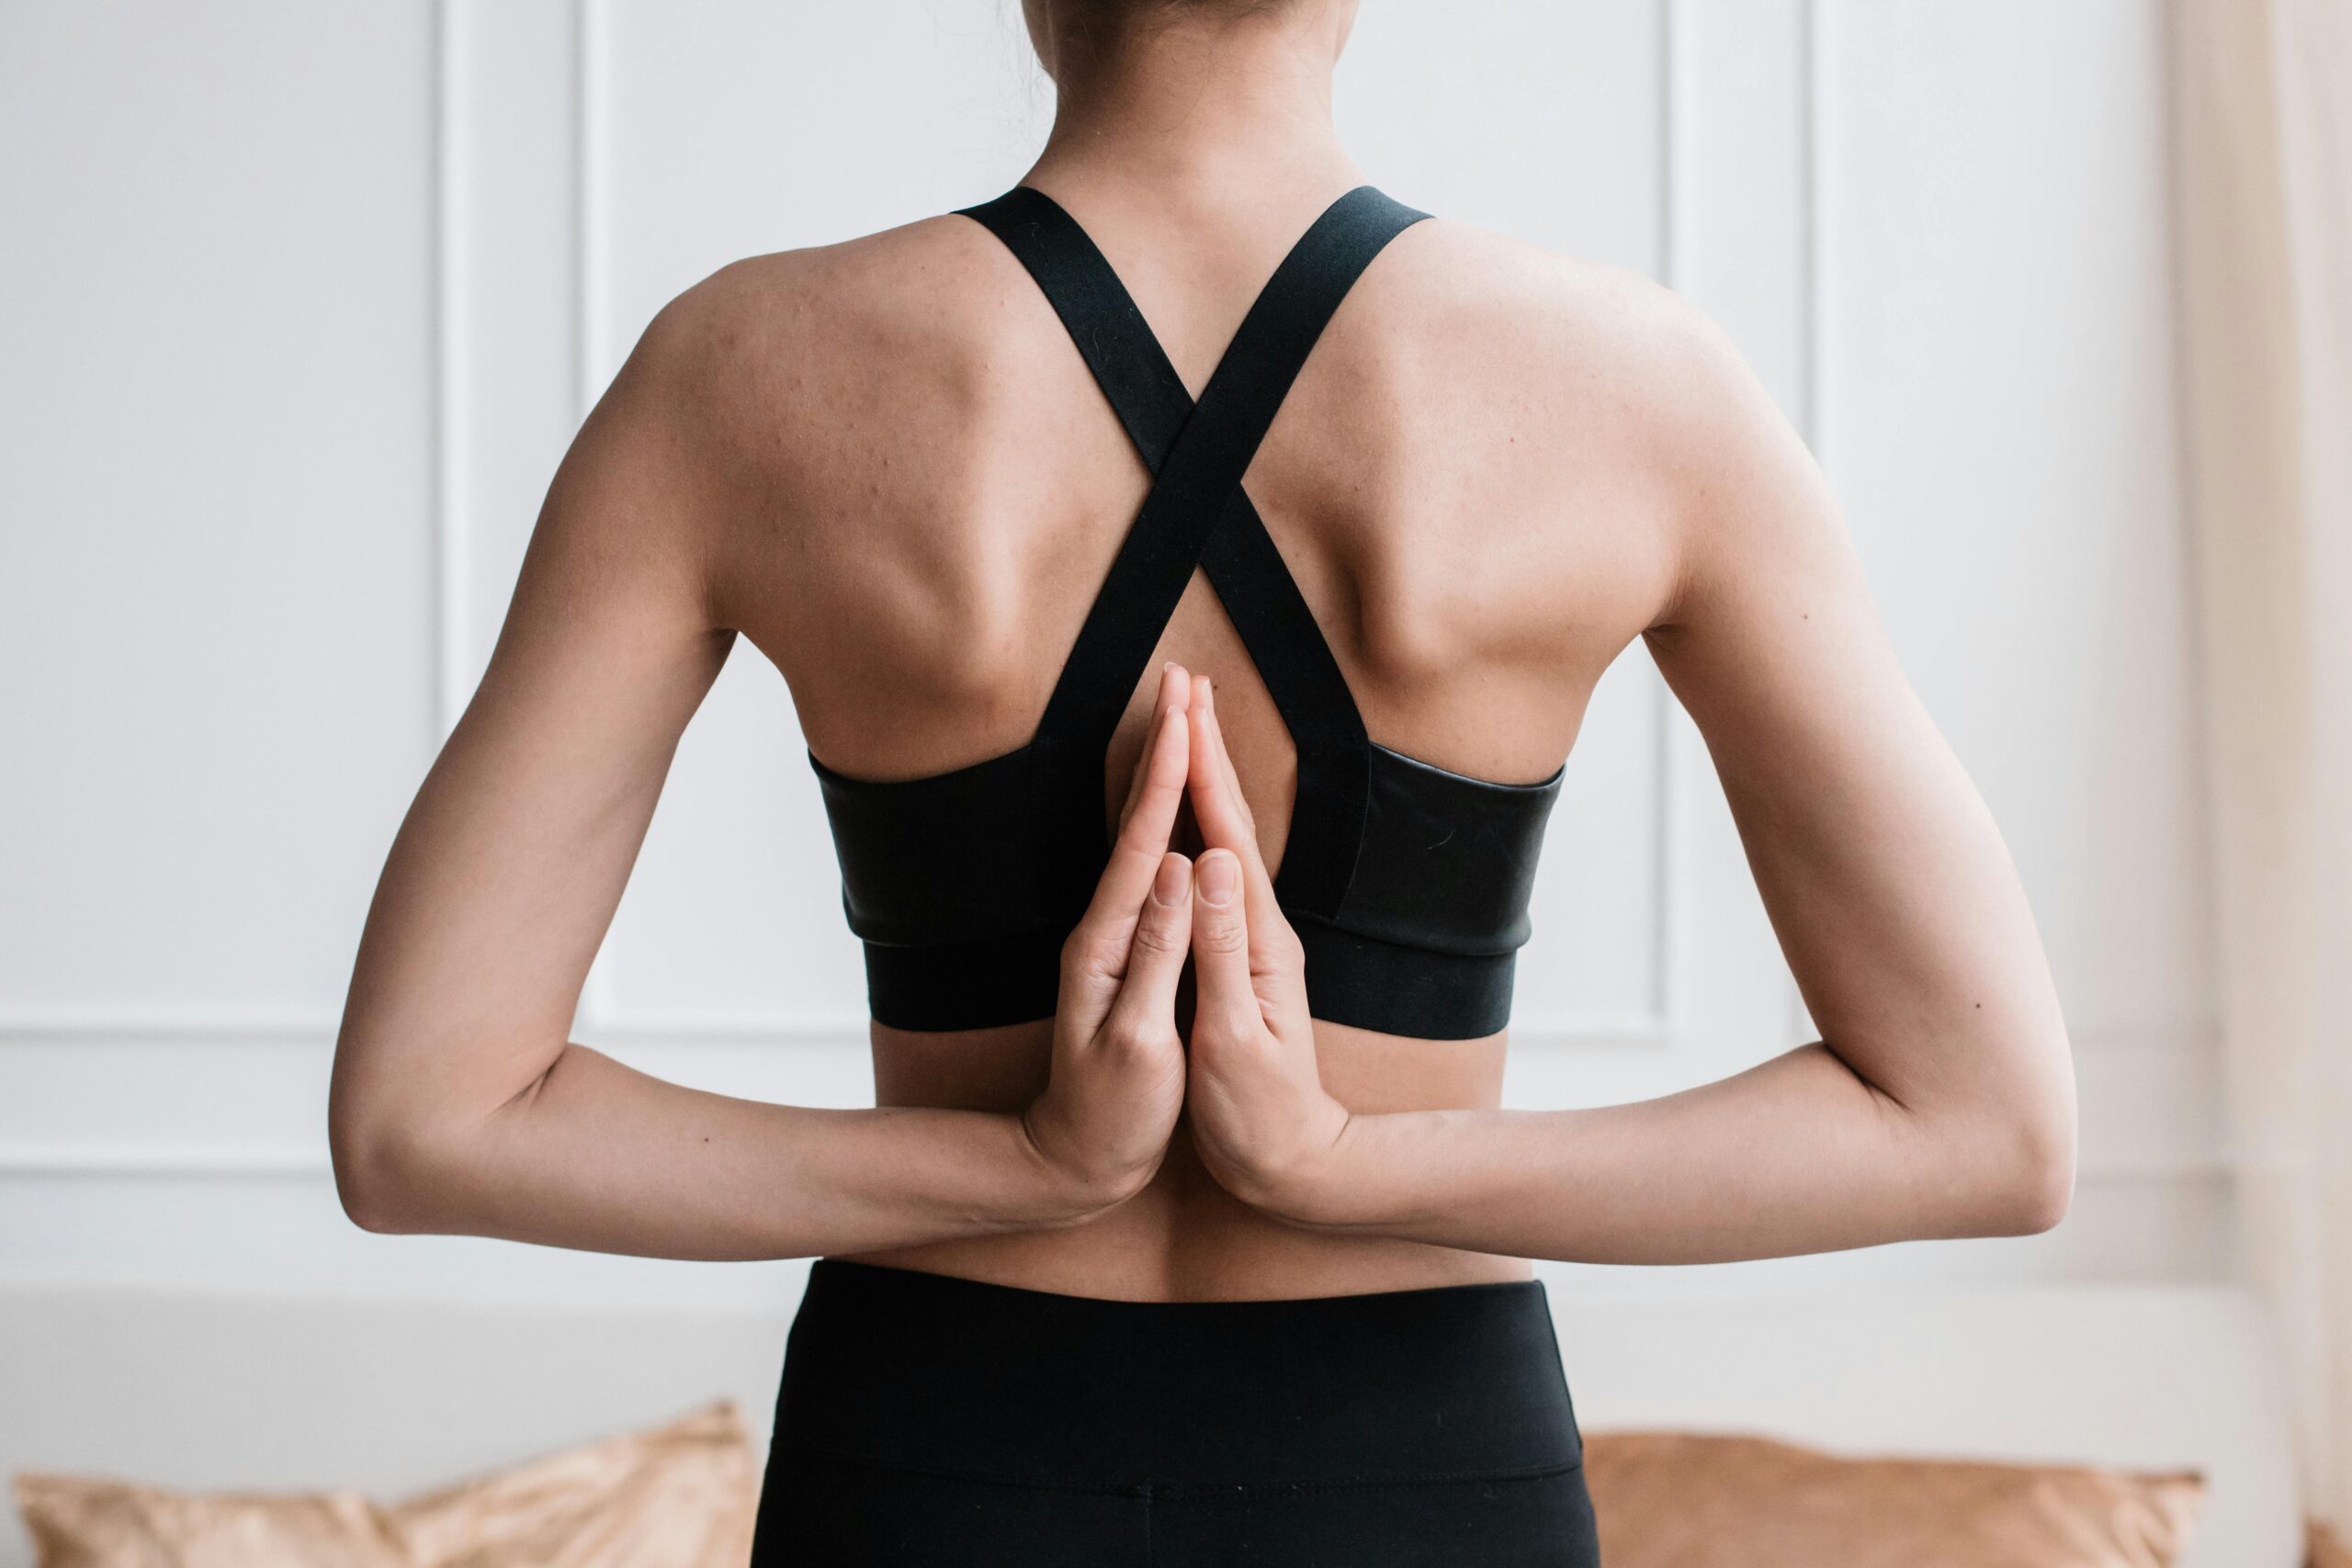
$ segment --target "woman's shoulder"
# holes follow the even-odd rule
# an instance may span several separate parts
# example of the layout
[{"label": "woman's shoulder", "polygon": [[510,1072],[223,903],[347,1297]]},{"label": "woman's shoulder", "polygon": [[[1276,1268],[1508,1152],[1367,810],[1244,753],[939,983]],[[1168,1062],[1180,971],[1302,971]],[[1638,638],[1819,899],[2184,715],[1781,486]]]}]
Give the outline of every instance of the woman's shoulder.
[{"label": "woman's shoulder", "polygon": [[694,388],[717,436],[736,436],[772,452],[779,428],[791,428],[806,438],[863,411],[904,410],[931,399],[955,403],[974,396],[984,375],[1020,369],[1013,357],[1056,345],[1017,329],[1027,280],[1003,247],[975,222],[951,214],[927,218],[840,242],[752,255],[721,265],[665,303],[645,330],[637,352],[665,364],[678,385]]},{"label": "woman's shoulder", "polygon": [[[1009,252],[979,224],[944,213],[831,243],[751,255],[724,265],[670,300],[647,330],[647,345],[720,395],[718,407],[753,411],[763,430],[782,406],[810,400],[837,408],[846,383],[868,396],[952,383],[983,370],[1001,382],[1023,352],[1056,358],[1067,350],[1052,334],[1034,333],[1035,288]],[[1441,216],[1411,226],[1355,287],[1377,330],[1340,333],[1341,352],[1451,364],[1501,391],[1601,388],[1619,408],[1659,417],[1690,400],[1694,369],[1710,380],[1733,354],[1726,339],[1702,310],[1641,273]]]},{"label": "woman's shoulder", "polygon": [[1684,297],[1636,269],[1549,247],[1459,220],[1439,217],[1413,225],[1391,246],[1396,254],[1360,283],[1381,309],[1385,341],[1481,365],[1482,371],[1515,367],[1532,382],[1594,389],[1628,411],[1655,412],[1671,404],[1686,389],[1693,365],[1731,352],[1728,341],[1710,317]]},{"label": "woman's shoulder", "polygon": [[844,241],[745,256],[722,265],[673,299],[657,317],[654,330],[669,323],[680,345],[713,372],[754,373],[775,367],[787,353],[804,368],[828,350],[855,351],[859,369],[873,370],[876,353],[941,344],[984,330],[1006,302],[1006,283],[1021,281],[1021,273],[999,243],[970,220],[950,214],[925,218]]},{"label": "woman's shoulder", "polygon": [[1567,470],[1589,476],[1606,468],[1615,488],[1672,510],[1688,484],[1709,482],[1696,458],[1733,431],[1748,431],[1770,415],[1736,348],[1717,323],[1693,302],[1641,272],[1439,216],[1408,228],[1357,283],[1359,322],[1335,334],[1337,353],[1359,361],[1349,384],[1393,389],[1397,400],[1448,412],[1430,432],[1450,441],[1487,432],[1508,432],[1517,440],[1513,453],[1498,456],[1486,441],[1474,442],[1477,463],[1518,465],[1543,484],[1557,484]]}]

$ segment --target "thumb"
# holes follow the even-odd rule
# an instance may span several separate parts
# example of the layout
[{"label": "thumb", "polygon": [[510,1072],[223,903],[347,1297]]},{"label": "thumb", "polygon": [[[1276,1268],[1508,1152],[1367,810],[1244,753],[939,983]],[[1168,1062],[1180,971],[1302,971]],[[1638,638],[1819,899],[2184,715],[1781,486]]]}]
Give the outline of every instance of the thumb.
[{"label": "thumb", "polygon": [[1138,1043],[1174,1034],[1173,1013],[1179,981],[1190,942],[1193,865],[1183,853],[1164,852],[1133,933],[1125,967],[1103,1027],[1113,1038]]},{"label": "thumb", "polygon": [[1222,1039],[1246,1039],[1263,1028],[1263,1013],[1251,979],[1248,922],[1241,895],[1241,863],[1232,851],[1216,847],[1196,857],[1192,948],[1195,975],[1195,1039],[1204,1032]]}]

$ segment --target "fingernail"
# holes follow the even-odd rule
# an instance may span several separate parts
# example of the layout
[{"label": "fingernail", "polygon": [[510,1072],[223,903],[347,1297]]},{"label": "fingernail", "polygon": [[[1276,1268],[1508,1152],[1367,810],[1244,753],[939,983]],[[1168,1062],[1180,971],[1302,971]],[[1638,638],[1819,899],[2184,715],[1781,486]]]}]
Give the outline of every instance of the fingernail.
[{"label": "fingernail", "polygon": [[1152,890],[1153,898],[1161,905],[1171,906],[1182,900],[1190,870],[1190,863],[1183,855],[1172,853],[1164,857],[1156,875]]},{"label": "fingernail", "polygon": [[1203,856],[1198,868],[1200,895],[1210,904],[1220,906],[1229,903],[1238,883],[1238,860],[1228,852],[1218,851]]}]

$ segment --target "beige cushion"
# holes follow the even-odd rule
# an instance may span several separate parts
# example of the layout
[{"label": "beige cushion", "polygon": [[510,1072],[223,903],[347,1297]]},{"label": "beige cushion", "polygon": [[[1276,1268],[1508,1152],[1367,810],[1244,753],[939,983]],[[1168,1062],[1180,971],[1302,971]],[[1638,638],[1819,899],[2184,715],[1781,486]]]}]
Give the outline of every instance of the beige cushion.
[{"label": "beige cushion", "polygon": [[1619,1431],[1587,1434],[1586,1470],[1607,1568],[2170,1568],[2187,1539],[2205,1487],[2199,1474],[1905,1458],[1848,1458],[1762,1438]]},{"label": "beige cushion", "polygon": [[28,1473],[15,1483],[18,1503],[42,1568],[741,1568],[748,1561],[759,1478],[744,1422],[733,1404],[718,1403],[654,1429],[579,1446],[389,1506],[349,1493],[310,1495],[188,1494],[101,1478]]}]

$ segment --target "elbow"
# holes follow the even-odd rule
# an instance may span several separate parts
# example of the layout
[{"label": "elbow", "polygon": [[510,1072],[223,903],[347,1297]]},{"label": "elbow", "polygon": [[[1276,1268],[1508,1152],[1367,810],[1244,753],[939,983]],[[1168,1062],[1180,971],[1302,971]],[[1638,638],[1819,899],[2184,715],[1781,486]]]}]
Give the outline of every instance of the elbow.
[{"label": "elbow", "polygon": [[366,1125],[349,1130],[338,1129],[330,1140],[336,1195],[346,1216],[359,1228],[375,1234],[413,1234],[430,1228],[423,1220],[422,1187],[415,1141],[400,1128]]},{"label": "elbow", "polygon": [[450,1190],[451,1155],[447,1139],[436,1134],[427,1120],[410,1110],[373,1105],[339,1093],[331,1103],[329,1136],[333,1172],[338,1200],[346,1216],[359,1228],[375,1234],[400,1235],[436,1232],[447,1228],[440,1195]]},{"label": "elbow", "polygon": [[2064,1221],[2070,1210],[2075,1184],[2077,1128],[2070,1084],[2064,1092],[2052,1092],[2029,1103],[2011,1106],[1990,1119],[1991,1130],[1978,1138],[1980,1152],[1973,1162],[1978,1173],[1974,1234],[1997,1236],[2021,1236],[2050,1232]]},{"label": "elbow", "polygon": [[1905,1108],[1912,1142],[1905,1160],[1913,1226],[1904,1239],[2016,1237],[2047,1233],[2062,1224],[2071,1209],[2076,1179],[2077,1121],[2071,1063],[2062,1047],[2049,1059],[2062,1063],[2061,1070],[2013,1077],[2007,1082],[1981,1084],[1969,1093]]},{"label": "elbow", "polygon": [[525,1089],[490,1107],[448,1087],[421,1084],[424,1074],[410,1070],[389,1072],[346,1044],[340,1046],[328,1100],[329,1146],[337,1197],[346,1216],[361,1229],[380,1235],[474,1234],[498,1205],[498,1185],[512,1170],[500,1158],[499,1112],[531,1102],[551,1069],[543,1069]]},{"label": "elbow", "polygon": [[2064,1149],[2038,1146],[2018,1156],[2001,1186],[1994,1210],[1989,1235],[2018,1236],[2046,1233],[2063,1222],[2071,1207],[2075,1174],[2071,1139]]}]

